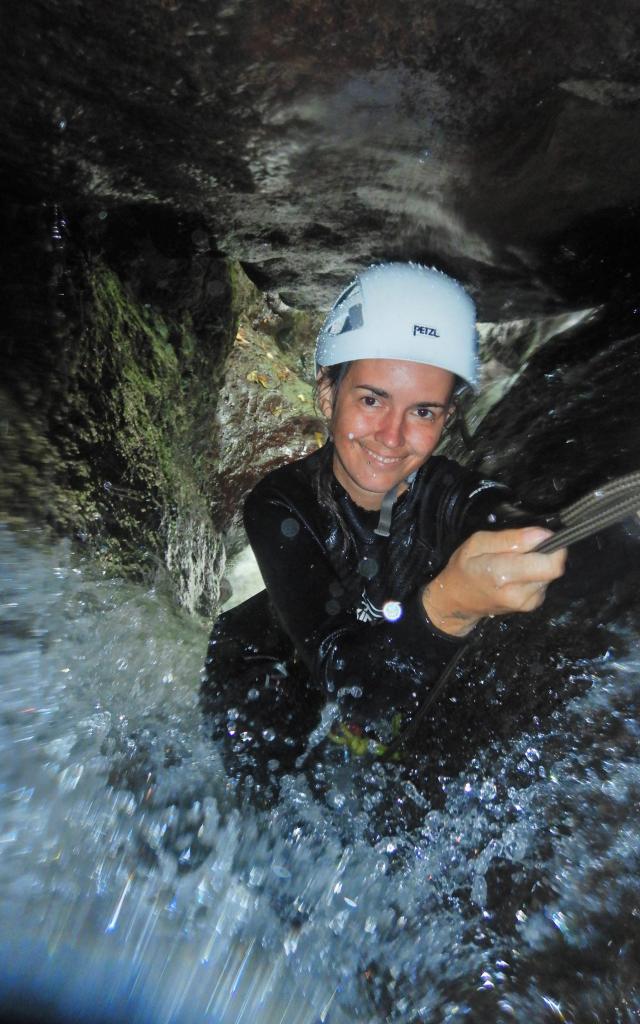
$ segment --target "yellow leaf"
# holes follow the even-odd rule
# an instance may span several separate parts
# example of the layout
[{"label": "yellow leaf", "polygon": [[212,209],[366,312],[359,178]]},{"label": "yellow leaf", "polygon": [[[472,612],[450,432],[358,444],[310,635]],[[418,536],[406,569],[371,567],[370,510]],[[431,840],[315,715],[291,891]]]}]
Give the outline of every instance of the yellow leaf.
[{"label": "yellow leaf", "polygon": [[268,375],[259,372],[254,369],[247,374],[246,379],[248,382],[261,384],[266,389],[271,387],[271,381]]}]

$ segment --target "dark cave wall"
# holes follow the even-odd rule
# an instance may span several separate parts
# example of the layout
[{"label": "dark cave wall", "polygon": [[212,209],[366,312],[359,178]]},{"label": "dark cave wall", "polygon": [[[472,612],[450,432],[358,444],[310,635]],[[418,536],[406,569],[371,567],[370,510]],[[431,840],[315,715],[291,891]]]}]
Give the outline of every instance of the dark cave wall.
[{"label": "dark cave wall", "polygon": [[241,499],[258,477],[281,459],[284,445],[295,456],[317,443],[318,430],[303,352],[316,321],[267,298],[252,284],[240,266],[225,260],[199,222],[161,209],[66,210],[45,201],[32,207],[17,203],[4,209],[5,254],[1,292],[6,315],[2,325],[1,454],[4,470],[0,487],[0,516],[15,528],[38,526],[41,536],[64,535],[91,551],[110,572],[138,578],[168,572],[181,604],[208,615],[216,608],[225,557],[224,537],[232,530],[231,545],[238,545]]},{"label": "dark cave wall", "polygon": [[[207,468],[219,385],[234,320],[228,269],[224,259],[184,248],[185,227],[176,220],[170,249],[166,221],[160,214],[151,233],[152,215],[89,213],[76,209],[69,213],[45,203],[35,207],[14,206],[5,212],[5,237],[11,240],[12,257],[8,252],[1,282],[6,315],[2,330],[2,456],[5,469],[0,494],[2,513],[12,525],[35,524],[89,545],[113,571],[137,576],[163,561],[175,517],[187,513],[193,529],[198,523],[209,569],[189,603],[204,610],[214,603],[220,543],[210,524]],[[171,569],[183,600],[192,584],[185,582],[191,569],[175,551]]]}]

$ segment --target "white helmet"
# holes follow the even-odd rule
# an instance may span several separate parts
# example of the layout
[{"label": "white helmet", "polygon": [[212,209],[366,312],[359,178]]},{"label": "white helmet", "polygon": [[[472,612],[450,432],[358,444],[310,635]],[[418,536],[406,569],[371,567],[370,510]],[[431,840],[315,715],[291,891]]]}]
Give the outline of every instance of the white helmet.
[{"label": "white helmet", "polygon": [[477,379],[476,365],[477,343],[475,307],[472,299],[458,282],[438,270],[411,263],[390,263],[373,266],[358,275],[339,297],[327,316],[318,336],[316,350],[316,368],[362,359],[395,359],[427,364],[448,370],[475,387]]}]

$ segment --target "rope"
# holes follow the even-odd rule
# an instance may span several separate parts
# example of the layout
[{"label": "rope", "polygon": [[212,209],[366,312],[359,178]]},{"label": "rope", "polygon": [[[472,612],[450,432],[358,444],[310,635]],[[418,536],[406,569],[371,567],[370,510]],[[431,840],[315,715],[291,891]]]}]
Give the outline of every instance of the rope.
[{"label": "rope", "polygon": [[541,553],[549,553],[588,537],[625,518],[640,509],[640,472],[634,472],[611,482],[597,489],[568,507],[559,514],[559,519],[565,526],[551,537],[541,543],[535,550]]}]

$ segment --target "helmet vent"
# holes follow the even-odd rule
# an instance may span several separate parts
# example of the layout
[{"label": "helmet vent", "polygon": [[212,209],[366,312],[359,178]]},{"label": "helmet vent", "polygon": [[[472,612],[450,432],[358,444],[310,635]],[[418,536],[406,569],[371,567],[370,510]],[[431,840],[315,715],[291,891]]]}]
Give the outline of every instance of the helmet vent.
[{"label": "helmet vent", "polygon": [[349,285],[340,296],[328,316],[325,325],[325,331],[332,336],[344,334],[361,327],[363,323],[362,304],[362,295],[359,281],[357,280]]},{"label": "helmet vent", "polygon": [[363,326],[363,322],[362,303],[351,306],[347,311],[343,306],[336,310],[336,314],[327,326],[328,333],[334,336],[342,335],[360,328]]},{"label": "helmet vent", "polygon": [[345,319],[341,330],[339,333],[343,334],[349,331],[358,329],[363,326],[362,304],[358,302],[358,304],[351,306]]}]

